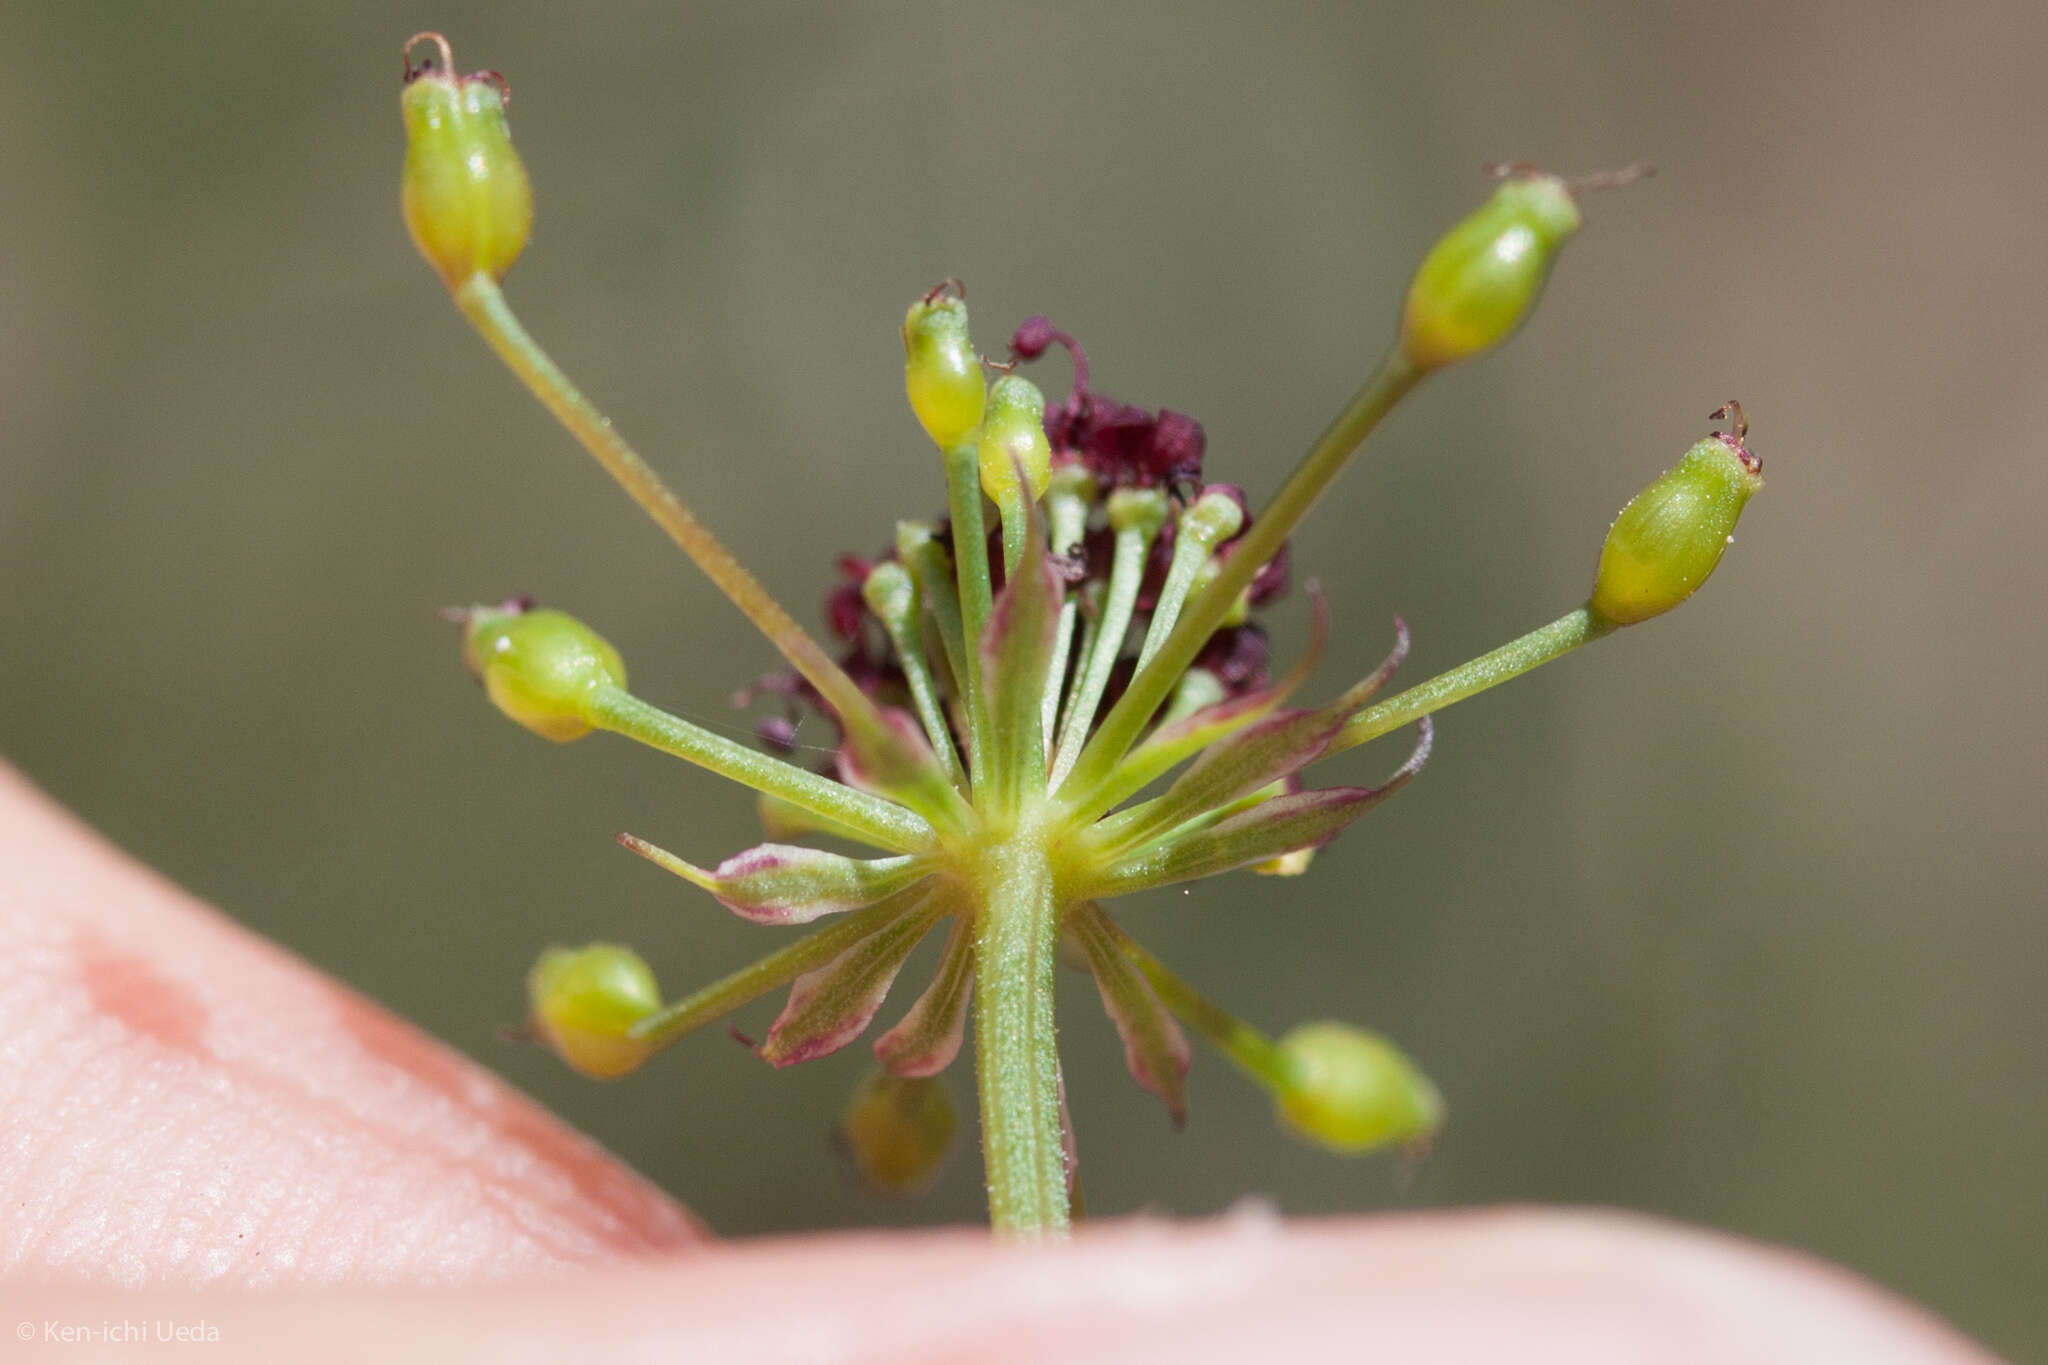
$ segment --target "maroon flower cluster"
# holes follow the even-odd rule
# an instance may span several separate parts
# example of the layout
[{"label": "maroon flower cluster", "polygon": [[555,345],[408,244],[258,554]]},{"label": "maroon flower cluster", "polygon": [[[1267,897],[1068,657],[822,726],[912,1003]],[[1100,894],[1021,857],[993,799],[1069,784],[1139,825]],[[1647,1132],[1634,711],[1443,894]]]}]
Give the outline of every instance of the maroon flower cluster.
[{"label": "maroon flower cluster", "polygon": [[[1080,343],[1043,316],[1033,316],[1016,329],[1009,345],[1013,363],[1035,361],[1056,343],[1065,349],[1072,363],[1072,385],[1066,399],[1046,406],[1044,422],[1055,468],[1081,466],[1098,489],[1095,502],[1115,488],[1162,488],[1184,506],[1205,492],[1223,492],[1245,508],[1244,528],[1216,552],[1226,558],[1252,523],[1245,497],[1235,486],[1201,482],[1207,435],[1198,420],[1168,409],[1151,411],[1107,396],[1093,388],[1086,354]],[[908,687],[885,630],[867,605],[861,588],[875,565],[898,557],[892,548],[872,559],[844,553],[837,560],[838,578],[823,602],[826,627],[845,648],[838,661],[866,692],[885,705],[908,707]],[[1254,621],[1217,630],[1193,665],[1213,674],[1229,697],[1242,696],[1268,685],[1270,652],[1266,631]],[[770,674],[735,695],[735,706],[747,707],[767,698],[779,699],[778,711],[757,723],[756,734],[768,748],[786,754],[795,751],[798,725],[807,710],[838,726],[830,708],[806,682],[791,672]],[[1070,582],[1107,584],[1115,537],[1106,524],[1090,525],[1081,544],[1050,547]],[[1173,557],[1177,524],[1169,517],[1152,544],[1138,598],[1135,637],[1140,635],[1157,601]],[[1284,595],[1290,581],[1290,552],[1285,544],[1254,578],[1247,593],[1250,605],[1257,609]],[[1115,703],[1136,669],[1134,647],[1117,663],[1104,697],[1105,706]],[[1000,532],[992,528],[985,547],[995,584],[1003,582]],[[951,550],[950,524],[941,520],[935,535]]]},{"label": "maroon flower cluster", "polygon": [[1082,461],[1103,488],[1164,485],[1180,491],[1199,484],[1207,436],[1198,421],[1165,408],[1153,413],[1099,394],[1092,389],[1085,351],[1071,335],[1055,327],[1047,317],[1033,316],[1016,329],[1009,346],[1014,360],[1035,361],[1055,342],[1068,350],[1074,375],[1070,394],[1061,404],[1048,404],[1043,420],[1055,463]]}]

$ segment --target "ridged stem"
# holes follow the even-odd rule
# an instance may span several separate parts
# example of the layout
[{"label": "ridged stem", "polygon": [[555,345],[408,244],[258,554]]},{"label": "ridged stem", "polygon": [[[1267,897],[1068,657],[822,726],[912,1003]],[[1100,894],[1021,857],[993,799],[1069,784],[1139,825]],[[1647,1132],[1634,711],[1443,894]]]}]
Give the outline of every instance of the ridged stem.
[{"label": "ridged stem", "polygon": [[990,850],[976,930],[975,963],[975,1032],[977,1075],[991,1223],[998,1233],[1013,1236],[1063,1235],[1069,1225],[1070,1213],[1053,1004],[1059,917],[1045,833],[1028,825]]},{"label": "ridged stem", "polygon": [[978,786],[986,777],[986,755],[990,748],[989,715],[981,669],[980,644],[992,608],[993,592],[987,560],[986,536],[977,447],[971,440],[944,453],[953,556],[964,638],[961,660],[969,734],[972,781]]},{"label": "ridged stem", "polygon": [[1585,605],[1553,622],[1366,709],[1347,724],[1327,751],[1334,753],[1368,742],[1422,717],[1524,674],[1620,627]]},{"label": "ridged stem", "polygon": [[1062,722],[1057,751],[1050,772],[1050,783],[1056,791],[1066,774],[1085,753],[1084,744],[1132,620],[1153,535],[1143,526],[1128,526],[1116,532],[1107,589],[1090,649],[1086,652]]},{"label": "ridged stem", "polygon": [[[966,808],[936,767],[909,753],[869,698],[643,460],[525,330],[491,277],[479,273],[455,288],[452,295],[459,309],[527,388],[813,686],[844,723],[856,749],[866,754],[878,772],[903,777],[902,795],[928,817],[958,823]],[[917,781],[918,769],[928,769],[933,780]]]},{"label": "ridged stem", "polygon": [[929,824],[910,810],[820,774],[813,773],[676,717],[619,688],[603,688],[592,694],[586,708],[591,724],[690,762],[827,819],[879,847],[901,853],[929,848],[934,834]]},{"label": "ridged stem", "polygon": [[[1048,673],[1041,711],[1041,729],[1049,754],[1055,740],[1058,717],[1080,609],[1079,594],[1070,587],[1063,594],[1056,630],[1054,655]],[[1056,484],[1046,497],[1049,530],[1048,545],[1053,556],[1064,556],[1082,546],[1089,506],[1082,497]]]},{"label": "ridged stem", "polygon": [[1174,546],[1169,568],[1150,618],[1138,656],[1137,667],[1141,672],[1169,637],[1196,577],[1214,549],[1214,540],[1194,533],[1190,524],[1193,519],[1184,513]]},{"label": "ridged stem", "polygon": [[883,622],[928,740],[949,780],[965,794],[968,782],[959,760],[954,739],[941,704],[921,638],[918,619],[901,621],[884,616]]},{"label": "ridged stem", "polygon": [[908,911],[900,901],[890,900],[844,916],[826,927],[668,1005],[632,1026],[629,1036],[657,1048],[668,1046],[692,1031],[731,1012],[809,970],[825,964],[896,917],[924,910],[925,901]]}]

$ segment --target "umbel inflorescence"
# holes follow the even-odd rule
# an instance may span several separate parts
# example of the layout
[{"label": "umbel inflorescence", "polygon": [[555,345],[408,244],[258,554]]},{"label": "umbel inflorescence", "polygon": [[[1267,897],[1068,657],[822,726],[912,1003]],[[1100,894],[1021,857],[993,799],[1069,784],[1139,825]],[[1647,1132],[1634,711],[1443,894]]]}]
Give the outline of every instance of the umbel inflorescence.
[{"label": "umbel inflorescence", "polygon": [[[609,730],[698,764],[755,790],[771,840],[706,867],[631,835],[620,842],[758,924],[823,926],[694,994],[665,1000],[646,962],[618,944],[547,950],[529,977],[531,1026],[568,1064],[596,1078],[622,1075],[686,1034],[784,985],[788,1002],[756,1050],[778,1067],[837,1052],[870,1028],[907,957],[931,933],[945,935],[937,973],[872,1044],[880,1068],[849,1109],[845,1134],[869,1175],[900,1188],[926,1180],[952,1131],[952,1114],[933,1082],[973,1032],[991,1218],[1006,1231],[1056,1230],[1068,1223],[1073,1160],[1054,1034],[1055,965],[1085,966],[1122,1040],[1130,1073],[1181,1121],[1190,1028],[1272,1094],[1283,1120],[1306,1138],[1343,1153],[1425,1141],[1443,1116],[1436,1089],[1391,1043],[1342,1023],[1310,1023],[1275,1041],[1206,1000],[1124,932],[1105,906],[1116,897],[1229,872],[1301,874],[1318,848],[1413,779],[1428,758],[1433,712],[1684,600],[1713,570],[1760,475],[1740,409],[1625,507],[1608,534],[1588,601],[1555,621],[1443,675],[1382,699],[1408,643],[1398,620],[1383,664],[1320,705],[1293,704],[1315,668],[1327,615],[1314,600],[1315,637],[1302,660],[1274,677],[1255,614],[1285,587],[1287,536],[1386,413],[1427,375],[1490,350],[1531,312],[1559,250],[1580,226],[1578,194],[1628,176],[1573,181],[1510,165],[1488,203],[1442,238],[1417,268],[1388,354],[1262,510],[1206,474],[1203,430],[1191,417],[1123,405],[1095,388],[1083,348],[1043,317],[1020,325],[1001,364],[985,360],[970,338],[964,288],[950,280],[915,297],[902,324],[907,397],[945,472],[947,518],[903,521],[880,560],[848,560],[826,610],[837,653],[808,635],[643,462],[519,325],[498,287],[529,235],[532,192],[507,130],[502,77],[455,74],[445,39],[426,33],[406,45],[404,214],[415,241],[473,324],[509,367],[782,653],[790,671],[765,682],[791,709],[766,721],[758,749],[663,711],[629,691],[620,654],[577,619],[518,600],[460,610],[466,661],[503,714],[557,742]],[[1411,726],[1407,758],[1366,786],[1310,780],[1319,761]],[[838,738],[828,772],[798,766],[788,742],[798,705],[827,717]],[[1053,406],[1017,369],[1060,346],[1071,360],[1071,391]]]}]

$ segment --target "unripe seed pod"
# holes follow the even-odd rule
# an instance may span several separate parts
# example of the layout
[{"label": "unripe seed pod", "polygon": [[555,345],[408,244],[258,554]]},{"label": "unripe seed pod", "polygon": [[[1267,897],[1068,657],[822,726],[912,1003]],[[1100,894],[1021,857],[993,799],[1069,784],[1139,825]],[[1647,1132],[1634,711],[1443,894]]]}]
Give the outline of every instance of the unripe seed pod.
[{"label": "unripe seed pod", "polygon": [[917,585],[909,571],[899,562],[891,560],[876,564],[863,582],[861,589],[862,596],[869,610],[891,630],[910,630],[917,622],[920,603]]},{"label": "unripe seed pod", "polygon": [[953,1145],[959,1123],[951,1093],[939,1077],[899,1077],[877,1068],[862,1080],[841,1119],[837,1136],[864,1183],[877,1193],[902,1197],[923,1193],[937,1180]]},{"label": "unripe seed pod", "polygon": [[1533,310],[1559,249],[1577,230],[1582,220],[1571,189],[1563,179],[1549,174],[1516,172],[1503,182],[1485,205],[1450,230],[1424,258],[1409,287],[1400,329],[1400,346],[1410,364],[1424,373],[1477,356],[1507,338]]},{"label": "unripe seed pod", "polygon": [[988,388],[979,452],[980,481],[985,494],[1000,507],[1007,506],[1016,489],[1018,467],[1022,468],[1028,482],[1030,500],[1035,501],[1044,496],[1051,479],[1051,449],[1043,425],[1045,399],[1036,385],[1018,375],[1004,375]]},{"label": "unripe seed pod", "polygon": [[596,1079],[613,1079],[637,1069],[652,1052],[648,1045],[629,1036],[631,1026],[660,1009],[661,999],[653,972],[635,952],[621,945],[597,943],[574,949],[552,947],[542,954],[528,976],[530,1026],[535,1034],[577,1072]]},{"label": "unripe seed pod", "polygon": [[1595,612],[1622,626],[1660,615],[1685,601],[1717,567],[1749,498],[1762,487],[1761,462],[1742,444],[1746,428],[1737,405],[1730,403],[1715,416],[1733,415],[1736,432],[1713,434],[1690,448],[1678,463],[1642,491],[1620,511],[1605,540],[1589,604]]},{"label": "unripe seed pod", "polygon": [[902,331],[906,354],[906,389],[912,409],[932,440],[943,450],[951,450],[980,427],[988,390],[969,334],[967,310],[956,281],[946,281],[912,304],[907,312]]},{"label": "unripe seed pod", "polygon": [[1338,1153],[1358,1154],[1390,1144],[1412,1144],[1426,1139],[1442,1124],[1443,1106],[1439,1092],[1406,1056],[1383,1038],[1338,1022],[1315,1022],[1293,1029],[1278,1045],[1289,1072],[1289,1083],[1275,1093],[1276,1106],[1283,1121],[1307,1139]]},{"label": "unripe seed pod", "polygon": [[409,69],[400,104],[408,141],[402,177],[402,205],[405,221],[417,247],[452,290],[479,273],[500,281],[522,252],[530,236],[534,205],[528,175],[511,140],[506,115],[507,88],[502,78],[492,71],[456,77],[446,40],[437,34],[420,34],[406,48],[428,39],[439,46],[440,61]]},{"label": "unripe seed pod", "polygon": [[1179,533],[1212,548],[1237,535],[1243,527],[1245,519],[1245,506],[1242,493],[1230,485],[1212,485],[1201,493],[1183,515],[1179,524]]},{"label": "unripe seed pod", "polygon": [[475,607],[463,613],[466,626],[464,657],[469,669],[480,678],[493,704],[506,716],[543,737],[560,742],[581,738],[593,729],[586,709],[594,690],[626,687],[626,672],[617,650],[583,623],[559,611],[529,609],[520,601],[497,607]]}]

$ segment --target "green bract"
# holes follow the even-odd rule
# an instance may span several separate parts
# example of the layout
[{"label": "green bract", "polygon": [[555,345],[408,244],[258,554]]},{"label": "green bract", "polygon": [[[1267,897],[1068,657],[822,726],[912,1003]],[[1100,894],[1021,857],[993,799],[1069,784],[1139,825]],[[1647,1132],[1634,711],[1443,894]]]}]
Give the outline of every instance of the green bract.
[{"label": "green bract", "polygon": [[620,655],[610,644],[576,619],[556,610],[478,608],[469,613],[464,657],[501,713],[543,737],[560,742],[581,738],[594,728],[590,705],[599,689],[624,689],[627,679]]},{"label": "green bract", "polygon": [[598,943],[579,948],[549,948],[530,971],[528,984],[530,1023],[533,1032],[575,1070],[597,1079],[617,1078],[636,1069],[650,1053],[649,1045],[632,1037],[631,1028],[657,1011],[662,1004],[654,973],[628,946]]},{"label": "green bract", "polygon": [[1589,605],[1617,625],[1633,624],[1668,611],[1688,598],[1717,567],[1749,498],[1762,487],[1761,465],[1736,438],[1716,434],[1694,444],[1678,463],[1635,496],[1616,517],[1604,544]]},{"label": "green bract", "polygon": [[526,170],[510,139],[506,116],[507,86],[494,72],[457,77],[444,39],[424,33],[412,41],[435,40],[440,58],[409,72],[400,100],[408,142],[402,181],[402,205],[406,224],[418,248],[451,288],[480,272],[494,280],[502,279],[528,243],[533,217],[533,199]]}]

